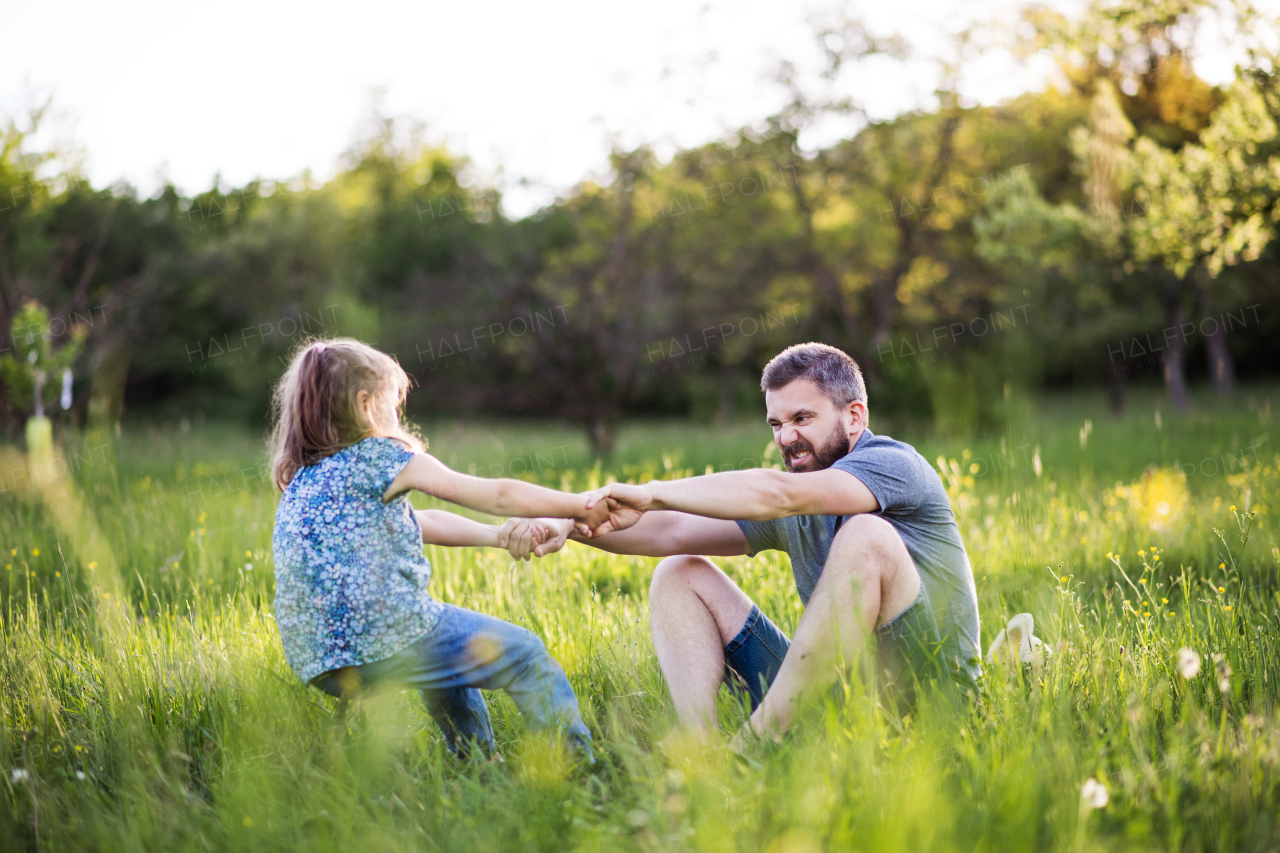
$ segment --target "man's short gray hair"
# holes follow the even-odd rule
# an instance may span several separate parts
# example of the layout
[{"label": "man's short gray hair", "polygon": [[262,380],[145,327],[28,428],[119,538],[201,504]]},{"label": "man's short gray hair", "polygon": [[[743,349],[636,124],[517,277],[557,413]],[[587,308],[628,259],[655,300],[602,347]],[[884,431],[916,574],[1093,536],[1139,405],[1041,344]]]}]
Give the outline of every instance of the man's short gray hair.
[{"label": "man's short gray hair", "polygon": [[867,402],[864,380],[856,362],[843,351],[825,344],[811,342],[791,346],[774,357],[764,368],[761,384],[762,391],[778,390],[799,379],[811,380],[837,407],[842,408],[854,401]]}]

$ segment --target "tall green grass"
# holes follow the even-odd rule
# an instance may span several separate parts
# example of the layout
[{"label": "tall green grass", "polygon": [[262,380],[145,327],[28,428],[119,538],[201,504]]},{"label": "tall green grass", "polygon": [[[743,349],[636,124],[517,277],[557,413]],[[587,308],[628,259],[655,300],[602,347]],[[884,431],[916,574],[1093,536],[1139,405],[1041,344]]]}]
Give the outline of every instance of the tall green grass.
[{"label": "tall green grass", "polygon": [[[261,475],[258,437],[230,427],[127,424],[119,441],[69,435],[65,471],[113,549],[127,597],[123,632],[103,626],[91,555],[71,553],[54,517],[11,470],[0,496],[0,849],[723,850],[730,851],[881,850],[1274,849],[1280,841],[1280,726],[1277,719],[1280,459],[1270,412],[1276,389],[1253,388],[1232,407],[1202,401],[1191,418],[1156,417],[1156,400],[1137,398],[1128,416],[1111,420],[1096,399],[1055,398],[1025,405],[1004,434],[965,440],[873,420],[873,427],[911,442],[941,468],[976,572],[985,643],[1017,612],[1031,611],[1050,654],[1040,668],[988,667],[983,702],[958,709],[927,697],[905,717],[886,711],[853,675],[808,712],[787,742],[741,758],[724,749],[655,748],[674,722],[648,637],[646,590],[655,560],[612,556],[575,544],[542,561],[519,565],[495,551],[428,547],[437,597],[524,624],[542,636],[570,676],[599,747],[595,769],[577,767],[553,744],[529,736],[505,695],[489,696],[505,764],[467,764],[451,759],[416,696],[388,689],[346,712],[299,683],[284,662],[271,612],[274,491]],[[595,464],[579,434],[548,424],[425,424],[433,452],[461,470],[519,475],[575,491],[614,477],[643,480],[764,462],[769,431],[755,421],[719,427],[654,422],[625,428],[612,464]],[[790,632],[801,612],[785,555],[719,561],[765,611]],[[1106,787],[1108,803],[1095,809],[1080,793],[1089,778]],[[1178,669],[1184,647],[1200,655],[1200,673],[1189,680]],[[725,696],[726,726],[741,714]],[[1253,520],[1244,546],[1239,519]]]}]

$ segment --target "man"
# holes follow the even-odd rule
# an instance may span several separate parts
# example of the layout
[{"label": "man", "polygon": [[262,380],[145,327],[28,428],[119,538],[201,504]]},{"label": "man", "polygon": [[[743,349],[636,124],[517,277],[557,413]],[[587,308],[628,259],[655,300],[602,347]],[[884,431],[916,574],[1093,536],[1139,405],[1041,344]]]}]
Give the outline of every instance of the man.
[{"label": "man", "polygon": [[[650,591],[651,627],[656,653],[682,726],[697,733],[716,727],[716,696],[727,675],[752,698],[751,726],[758,733],[779,736],[791,726],[799,701],[829,687],[837,678],[839,660],[854,660],[874,629],[877,666],[901,677],[923,676],[930,664],[944,666],[962,686],[973,688],[977,677],[979,624],[973,575],[945,490],[931,466],[909,445],[870,432],[865,388],[859,368],[847,354],[825,344],[809,343],[790,347],[767,364],[762,377],[768,420],[788,471],[752,469],[635,486],[615,483],[597,491],[591,501],[608,500],[615,513],[593,536],[560,519],[529,522],[511,532],[511,553],[552,553],[571,536],[608,552],[665,557],[655,571]],[[769,548],[788,552],[805,611],[790,641],[709,557],[750,555]],[[537,523],[551,530],[550,539],[536,547],[529,529]]]}]

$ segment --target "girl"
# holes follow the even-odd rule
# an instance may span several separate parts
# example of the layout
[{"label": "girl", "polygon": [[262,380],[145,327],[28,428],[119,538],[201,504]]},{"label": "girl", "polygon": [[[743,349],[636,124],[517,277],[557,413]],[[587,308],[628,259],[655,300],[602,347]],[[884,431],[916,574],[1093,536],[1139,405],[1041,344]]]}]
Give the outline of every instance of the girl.
[{"label": "girl", "polygon": [[566,494],[517,480],[477,478],[456,473],[425,452],[420,441],[400,425],[399,414],[411,380],[394,359],[365,344],[346,338],[310,343],[297,351],[274,393],[273,465],[275,482],[282,492],[273,537],[277,589],[274,607],[287,661],[304,681],[338,697],[369,681],[396,680],[418,689],[453,752],[467,752],[477,742],[487,754],[494,751],[493,731],[480,689],[506,689],[533,730],[560,726],[589,757],[590,734],[580,718],[576,697],[564,673],[540,639],[527,630],[486,615],[439,602],[427,593],[432,569],[423,554],[423,543],[456,546],[497,546],[500,529],[442,511],[413,512],[407,497],[412,489],[483,512],[515,517],[550,516],[576,519],[590,530],[609,517],[605,504],[588,512],[585,496]]}]

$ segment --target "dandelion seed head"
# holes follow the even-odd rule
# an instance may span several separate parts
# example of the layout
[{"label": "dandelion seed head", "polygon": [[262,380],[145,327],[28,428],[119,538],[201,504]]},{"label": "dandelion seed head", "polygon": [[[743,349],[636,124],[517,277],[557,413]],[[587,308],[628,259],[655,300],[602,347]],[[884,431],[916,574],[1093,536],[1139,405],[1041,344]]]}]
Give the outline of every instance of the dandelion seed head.
[{"label": "dandelion seed head", "polygon": [[1188,680],[1195,678],[1200,673],[1201,661],[1199,654],[1192,649],[1184,647],[1179,650],[1179,660],[1178,664],[1181,675]]},{"label": "dandelion seed head", "polygon": [[1100,809],[1105,807],[1109,801],[1109,794],[1105,785],[1091,776],[1082,786],[1081,797],[1088,809]]}]

